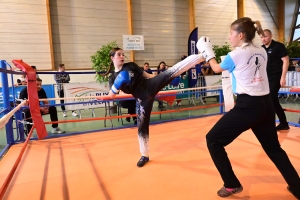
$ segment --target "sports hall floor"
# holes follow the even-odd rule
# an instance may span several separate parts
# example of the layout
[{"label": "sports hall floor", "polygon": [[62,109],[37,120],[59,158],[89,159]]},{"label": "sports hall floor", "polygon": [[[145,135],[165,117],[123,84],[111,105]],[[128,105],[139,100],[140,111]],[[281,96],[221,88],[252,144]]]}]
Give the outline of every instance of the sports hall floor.
[{"label": "sports hall floor", "polygon": [[[205,141],[205,135],[218,119],[219,115],[150,125],[150,161],[142,168],[137,168],[136,163],[140,157],[138,147],[136,127],[97,132],[43,140],[39,141],[34,140],[29,143],[19,167],[3,199],[77,199],[120,200],[185,200],[199,199],[207,200],[220,199],[215,193],[222,186],[222,182],[210,158]],[[251,131],[247,131],[226,148],[236,173],[244,187],[244,191],[227,199],[290,200],[295,199],[286,189],[286,184],[277,170],[265,154]],[[281,144],[288,154],[297,171],[300,173],[300,129],[292,126],[289,131],[283,131],[278,133]],[[0,184],[1,186],[18,155],[23,144],[12,145],[8,152],[0,162]],[[103,121],[94,121],[81,123],[61,124],[61,128],[68,131],[86,131],[103,127]],[[180,118],[184,116],[216,112],[218,108],[210,108],[199,111],[189,111],[179,114],[172,113],[173,118]],[[294,109],[300,109],[299,100],[295,102],[281,99],[283,106]],[[298,122],[299,113],[287,113],[288,121]],[[161,119],[157,116],[152,116],[151,121],[170,120],[170,114],[164,114]],[[90,112],[83,112],[82,117],[90,117]],[[120,122],[113,120],[114,126],[122,126]],[[60,111],[58,119],[63,119]],[[43,116],[47,122],[49,117]],[[124,125],[130,124],[124,120]],[[106,126],[110,126],[109,120]],[[1,137],[5,134],[1,131]]]}]

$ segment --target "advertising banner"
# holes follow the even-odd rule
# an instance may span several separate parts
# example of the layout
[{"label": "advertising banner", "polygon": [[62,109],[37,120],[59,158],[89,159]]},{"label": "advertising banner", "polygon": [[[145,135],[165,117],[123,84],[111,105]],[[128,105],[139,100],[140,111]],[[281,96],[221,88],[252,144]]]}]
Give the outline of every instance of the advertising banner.
[{"label": "advertising banner", "polygon": [[[221,84],[222,82],[222,76],[220,75],[213,75],[211,76],[205,76],[206,86],[211,86],[221,85]],[[218,96],[219,94],[219,92],[217,91],[212,91],[210,92],[206,92],[206,96]],[[221,89],[221,87],[221,86],[220,87],[220,88],[216,88],[210,89],[209,88],[206,90],[212,90]]]},{"label": "advertising banner", "polygon": [[[108,83],[104,83],[100,84],[95,82],[92,82],[88,83],[70,83],[64,84],[64,93],[65,97],[80,97],[99,96],[103,96],[108,95],[109,91],[110,87],[109,89]],[[66,105],[66,109],[68,110],[72,110],[85,109],[92,108],[105,107],[104,103],[98,101],[94,98],[88,98],[84,99],[71,99],[65,100],[65,103],[74,103],[76,102],[80,104]],[[81,102],[89,102],[87,103],[79,103]]]}]

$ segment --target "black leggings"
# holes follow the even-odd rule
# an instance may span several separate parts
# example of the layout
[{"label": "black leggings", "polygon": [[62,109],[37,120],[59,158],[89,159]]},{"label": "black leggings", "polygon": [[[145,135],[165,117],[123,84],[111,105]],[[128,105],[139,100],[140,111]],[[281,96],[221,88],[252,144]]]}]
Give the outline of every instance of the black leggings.
[{"label": "black leggings", "polygon": [[296,171],[285,152],[280,146],[275,126],[274,127],[275,119],[274,109],[269,95],[263,96],[251,96],[244,94],[237,96],[236,105],[217,122],[209,132],[206,137],[207,141],[207,145],[212,158],[224,182],[224,186],[228,188],[235,188],[240,186],[241,184],[234,173],[226,152],[224,147],[228,145],[242,133],[251,128],[257,138],[268,156],[276,166],[286,181],[293,191],[298,191],[300,194],[300,180]]},{"label": "black leggings", "polygon": [[138,138],[140,147],[140,151],[143,156],[149,156],[149,129],[150,117],[153,104],[156,94],[163,88],[167,85],[176,77],[193,67],[201,61],[200,55],[191,55],[182,61],[176,64],[172,67],[165,71],[152,78],[148,79],[144,79],[139,83],[137,87],[133,89],[132,95],[136,100],[137,111],[138,133]]}]

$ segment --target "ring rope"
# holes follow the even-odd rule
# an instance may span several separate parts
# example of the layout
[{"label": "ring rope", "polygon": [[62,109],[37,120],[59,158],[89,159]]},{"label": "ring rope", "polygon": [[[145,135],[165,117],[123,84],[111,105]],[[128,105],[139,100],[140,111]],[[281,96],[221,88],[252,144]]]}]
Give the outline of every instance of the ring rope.
[{"label": "ring rope", "polygon": [[[60,100],[85,99],[91,99],[106,100],[110,100],[126,98],[131,97],[133,96],[130,94],[125,94],[123,95],[118,95],[113,98],[109,97],[108,95],[104,96],[95,96],[77,97],[72,97],[56,98],[52,98],[40,99],[38,100],[42,101],[49,100],[47,101],[56,100]],[[196,90],[207,89],[218,88],[222,87],[221,85],[217,85],[215,86],[210,86],[194,88],[190,88],[175,90],[160,91],[158,94],[159,95],[174,93],[175,94],[176,92],[189,91]],[[204,90],[203,92],[205,92]]]}]

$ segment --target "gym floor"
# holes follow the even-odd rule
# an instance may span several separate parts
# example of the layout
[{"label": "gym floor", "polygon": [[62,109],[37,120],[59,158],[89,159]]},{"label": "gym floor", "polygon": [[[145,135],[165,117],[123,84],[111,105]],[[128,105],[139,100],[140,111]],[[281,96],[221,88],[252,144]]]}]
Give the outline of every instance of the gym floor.
[{"label": "gym floor", "polygon": [[[134,127],[133,121],[127,122],[123,117],[123,125],[120,119],[115,119],[103,121],[104,120],[70,123],[63,123],[59,124],[60,128],[66,131],[66,133],[81,132],[89,132],[92,130],[111,129],[112,127],[116,128],[121,127],[130,126]],[[151,115],[151,123],[158,123],[163,121],[167,121],[185,118],[190,117],[196,117],[202,115],[215,113],[219,112],[219,107],[208,107],[210,108],[205,108],[193,110],[171,113]],[[281,98],[280,101],[283,108],[287,108],[300,110],[300,101],[299,97],[296,101],[294,101],[295,97],[291,97],[287,99],[288,100]],[[186,108],[195,106],[205,106],[198,100],[191,101],[183,100],[180,107],[177,107],[175,102],[172,107],[166,107],[166,109],[173,109]],[[287,119],[290,122],[298,123],[300,117],[300,113],[286,112]],[[6,136],[5,128],[0,129],[0,151],[7,145]],[[92,110],[84,110],[80,112],[82,119],[88,118],[92,118]],[[68,115],[65,119],[62,115],[62,112],[58,111],[58,116],[59,120],[64,120],[77,119],[79,118],[71,116],[71,111],[68,112]],[[96,117],[104,117],[105,113],[104,108],[99,108],[94,110]],[[205,105],[209,105],[219,103],[215,97],[206,98]],[[157,102],[154,102],[154,107],[153,111],[159,111]],[[51,125],[46,125],[49,135],[53,135],[51,132]],[[50,121],[49,115],[44,115],[43,117],[44,121]],[[122,108],[122,115],[125,116],[127,111]],[[111,113],[111,116],[117,116],[117,113]],[[37,138],[34,131],[33,137]],[[60,107],[57,108],[60,110]]]},{"label": "gym floor", "polygon": [[[135,165],[140,157],[136,132],[136,128],[129,128],[69,136],[29,142],[20,164],[3,198],[6,200],[23,199],[26,195],[26,199],[61,199],[134,200],[138,199],[149,200],[163,200],[202,199],[209,200],[220,199],[216,193],[222,186],[222,181],[211,159],[206,146],[205,135],[222,115],[214,115],[199,118],[155,124],[150,126],[150,162],[140,169]],[[257,200],[295,200],[294,196],[286,189],[287,185],[274,165],[266,155],[252,132],[248,130],[239,136],[233,143],[226,147],[227,152],[230,157],[233,167],[244,188],[242,192],[226,199]],[[281,145],[289,156],[297,171],[300,172],[300,161],[299,157],[300,145],[300,132],[296,126],[287,131],[283,131],[278,134]],[[23,144],[17,144],[12,146],[6,155],[0,163],[0,184],[1,186],[18,155]]]}]

